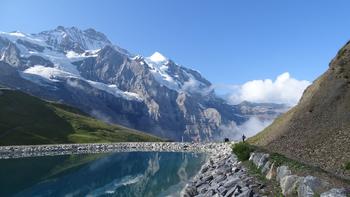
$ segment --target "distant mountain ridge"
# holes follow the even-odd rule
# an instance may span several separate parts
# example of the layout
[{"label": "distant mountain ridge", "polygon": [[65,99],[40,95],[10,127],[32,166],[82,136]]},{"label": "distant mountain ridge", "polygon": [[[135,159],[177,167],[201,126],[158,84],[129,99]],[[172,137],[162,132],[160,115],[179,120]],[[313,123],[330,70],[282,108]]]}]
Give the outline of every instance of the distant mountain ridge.
[{"label": "distant mountain ridge", "polygon": [[[27,34],[19,32],[5,33],[0,33],[0,71],[0,82],[10,87],[18,89],[45,99],[60,102],[77,107],[93,116],[108,122],[118,123],[133,128],[175,140],[180,140],[183,136],[186,141],[210,140],[221,137],[223,127],[235,124],[239,125],[247,121],[254,112],[247,113],[238,105],[231,105],[217,96],[212,88],[212,84],[196,71],[177,64],[172,60],[157,52],[148,58],[140,55],[133,55],[126,50],[111,43],[105,35],[92,29],[82,30],[75,27],[68,28],[60,26],[55,29],[41,32],[37,34]],[[262,112],[262,116],[272,118],[281,113],[281,109],[286,107],[276,105],[270,109],[268,113]]]}]

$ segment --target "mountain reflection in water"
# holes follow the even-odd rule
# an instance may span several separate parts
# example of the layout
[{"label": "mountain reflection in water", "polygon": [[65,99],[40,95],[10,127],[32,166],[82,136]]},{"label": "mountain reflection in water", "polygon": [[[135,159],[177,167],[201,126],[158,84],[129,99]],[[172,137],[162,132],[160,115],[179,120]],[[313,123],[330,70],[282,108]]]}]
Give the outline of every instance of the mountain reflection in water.
[{"label": "mountain reflection in water", "polygon": [[0,181],[1,187],[0,196],[7,196],[11,195],[18,196],[122,196],[126,197],[151,196],[177,196],[188,180],[198,172],[205,159],[205,154],[183,153],[167,153],[134,152],[130,153],[96,154],[42,157],[0,160]]}]

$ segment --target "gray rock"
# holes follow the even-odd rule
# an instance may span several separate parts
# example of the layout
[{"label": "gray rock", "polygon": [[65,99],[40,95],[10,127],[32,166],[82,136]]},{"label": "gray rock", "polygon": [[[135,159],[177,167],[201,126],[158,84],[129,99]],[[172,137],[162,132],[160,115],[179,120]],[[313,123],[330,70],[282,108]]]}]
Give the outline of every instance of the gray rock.
[{"label": "gray rock", "polygon": [[242,193],[243,192],[249,190],[249,187],[245,186],[241,188]]},{"label": "gray rock", "polygon": [[235,166],[232,168],[232,172],[236,173],[237,172],[241,169]]},{"label": "gray rock", "polygon": [[243,191],[241,191],[243,192],[236,197],[253,197],[254,193],[253,190],[249,189]]},{"label": "gray rock", "polygon": [[260,159],[257,166],[259,168],[263,167],[268,160],[269,156],[269,154],[263,154]]},{"label": "gray rock", "polygon": [[304,178],[294,175],[290,175],[283,177],[280,182],[280,186],[282,190],[282,194],[286,196],[287,195],[296,195],[298,190],[298,188],[300,181]]},{"label": "gray rock", "polygon": [[249,159],[251,161],[259,168],[263,167],[267,161],[269,157],[269,154],[261,153],[257,153],[253,152],[252,154],[251,152],[251,155]]},{"label": "gray rock", "polygon": [[206,183],[204,180],[198,180],[195,184],[196,187],[200,187],[202,185]]},{"label": "gray rock", "polygon": [[236,185],[240,180],[238,177],[229,177],[227,182],[223,184],[225,185],[222,185],[226,188],[230,188]]},{"label": "gray rock", "polygon": [[203,177],[203,179],[202,180],[206,182],[213,180],[213,175],[208,175],[210,176]]},{"label": "gray rock", "polygon": [[221,195],[225,195],[228,190],[224,187],[222,186],[221,185],[218,189],[218,190]]},{"label": "gray rock", "polygon": [[197,195],[198,193],[196,188],[192,186],[188,186],[190,187],[186,187],[184,195],[193,196]]},{"label": "gray rock", "polygon": [[231,187],[233,188],[229,189],[225,195],[225,197],[230,197],[234,195],[234,191],[235,192],[237,187]]},{"label": "gray rock", "polygon": [[206,197],[211,197],[215,194],[214,190],[211,189],[207,191],[204,195]]},{"label": "gray rock", "polygon": [[330,190],[321,194],[320,197],[347,197],[346,190],[343,188],[334,188]]},{"label": "gray rock", "polygon": [[298,196],[301,197],[312,197],[317,194],[320,194],[322,191],[323,190],[328,187],[329,184],[327,182],[323,181],[316,177],[310,176],[306,176],[308,177],[303,178],[300,182],[298,190]]},{"label": "gray rock", "polygon": [[205,184],[201,185],[201,186],[197,188],[198,193],[203,194],[204,194],[208,191],[209,185],[208,184]]},{"label": "gray rock", "polygon": [[210,167],[207,165],[203,165],[202,170],[201,168],[201,173],[203,173],[207,172]]},{"label": "gray rock", "polygon": [[206,192],[210,186],[208,185],[210,184],[205,183],[203,184],[199,185],[201,186],[196,186],[197,190],[197,192],[198,190],[200,194],[201,192],[200,191],[204,188],[206,188]]},{"label": "gray rock", "polygon": [[279,182],[282,178],[286,176],[291,175],[291,171],[290,171],[288,166],[279,166],[276,171],[277,175],[276,173],[276,180]]},{"label": "gray rock", "polygon": [[269,161],[268,160],[262,168],[261,171],[263,174],[267,173],[271,166],[271,162]]},{"label": "gray rock", "polygon": [[226,179],[226,175],[222,174],[218,176],[213,180],[218,183],[219,183],[225,180]]}]

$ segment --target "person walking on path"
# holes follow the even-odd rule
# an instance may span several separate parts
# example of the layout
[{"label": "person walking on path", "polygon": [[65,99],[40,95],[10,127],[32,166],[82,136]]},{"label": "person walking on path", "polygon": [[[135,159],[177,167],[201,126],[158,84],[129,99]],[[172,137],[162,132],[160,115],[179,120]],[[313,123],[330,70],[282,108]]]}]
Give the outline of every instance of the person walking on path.
[{"label": "person walking on path", "polygon": [[245,142],[246,137],[243,133],[242,137],[242,141]]}]

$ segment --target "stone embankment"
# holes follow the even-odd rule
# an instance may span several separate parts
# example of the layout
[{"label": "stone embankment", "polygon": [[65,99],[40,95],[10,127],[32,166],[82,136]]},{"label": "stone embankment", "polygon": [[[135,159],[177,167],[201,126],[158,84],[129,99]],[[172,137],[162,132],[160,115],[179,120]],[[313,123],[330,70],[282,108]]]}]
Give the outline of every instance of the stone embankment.
[{"label": "stone embankment", "polygon": [[260,196],[259,191],[264,189],[265,185],[258,182],[248,175],[247,171],[238,160],[236,156],[231,153],[231,149],[230,144],[224,144],[221,146],[217,146],[215,151],[212,152],[215,154],[210,154],[208,160],[202,167],[198,174],[191,180],[181,192],[181,196],[188,197],[196,196],[207,197],[229,197],[233,196],[244,197],[256,197]]},{"label": "stone embankment", "polygon": [[226,146],[221,143],[191,143],[169,142],[125,142],[121,143],[111,143],[77,144],[66,144],[44,145],[34,145],[12,146],[0,146],[0,159],[20,158],[25,157],[48,156],[62,155],[81,154],[96,153],[119,152],[186,152],[209,153],[214,153],[219,147]]},{"label": "stone embankment", "polygon": [[249,160],[253,162],[261,171],[266,177],[266,179],[275,179],[279,184],[283,195],[286,196],[311,197],[317,196],[324,197],[347,197],[347,195],[350,195],[345,188],[331,188],[330,184],[326,181],[313,176],[307,176],[303,177],[292,174],[292,172],[287,165],[275,166],[275,163],[269,161],[269,154],[261,153],[251,153]]}]

